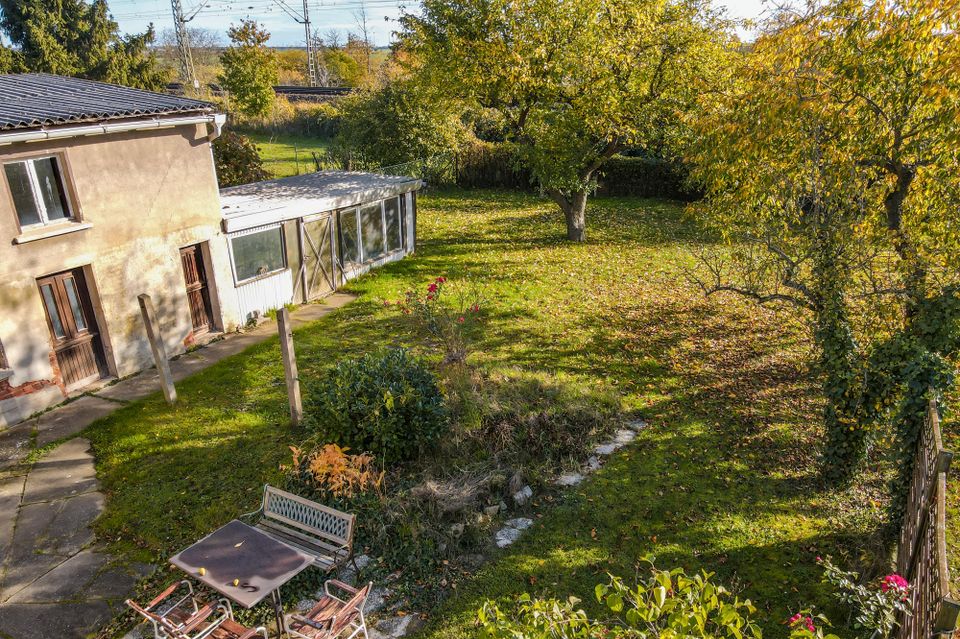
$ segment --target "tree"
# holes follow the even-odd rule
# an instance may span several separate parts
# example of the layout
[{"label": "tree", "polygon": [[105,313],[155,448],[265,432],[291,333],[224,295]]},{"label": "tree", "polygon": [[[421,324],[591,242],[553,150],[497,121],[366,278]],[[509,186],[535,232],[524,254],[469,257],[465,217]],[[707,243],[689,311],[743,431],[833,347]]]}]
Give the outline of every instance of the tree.
[{"label": "tree", "polygon": [[920,328],[951,305],[960,272],[949,260],[960,239],[955,222],[960,193],[956,151],[960,125],[960,20],[957,4],[932,0],[875,1],[833,0],[811,5],[805,13],[782,12],[775,17],[736,73],[740,81],[699,123],[700,137],[693,154],[709,197],[699,209],[723,229],[736,250],[729,270],[716,260],[709,264],[708,292],[730,290],[763,302],[785,301],[811,311],[827,401],[824,470],[828,478],[842,483],[853,478],[881,421],[891,421],[905,451],[911,451],[931,383],[943,390],[942,367],[931,365],[945,356],[956,341],[920,337]]},{"label": "tree", "polygon": [[9,54],[0,55],[0,62],[17,70],[48,73],[85,78],[151,90],[161,90],[168,80],[169,73],[160,67],[149,48],[155,39],[152,24],[143,34],[121,35],[118,24],[109,16],[106,1],[96,0],[90,4],[82,0],[0,0],[0,27],[16,49],[15,67]]},{"label": "tree", "polygon": [[251,117],[264,116],[269,113],[275,99],[275,93],[273,87],[278,81],[278,65],[276,53],[265,45],[270,37],[269,32],[253,20],[243,20],[239,26],[231,26],[227,33],[232,44],[220,55],[224,70],[219,81],[231,94],[241,112]]},{"label": "tree", "polygon": [[649,145],[675,135],[683,113],[695,106],[699,93],[709,91],[723,69],[731,38],[729,26],[701,0],[424,0],[420,14],[403,16],[402,42],[419,77],[433,84],[449,98],[500,111],[508,124],[509,138],[544,190],[563,211],[569,240],[584,241],[586,203],[598,170],[610,158],[628,147]]},{"label": "tree", "polygon": [[234,132],[226,131],[213,141],[212,148],[219,187],[226,187],[269,179],[269,175],[265,170],[257,148],[247,137]]}]

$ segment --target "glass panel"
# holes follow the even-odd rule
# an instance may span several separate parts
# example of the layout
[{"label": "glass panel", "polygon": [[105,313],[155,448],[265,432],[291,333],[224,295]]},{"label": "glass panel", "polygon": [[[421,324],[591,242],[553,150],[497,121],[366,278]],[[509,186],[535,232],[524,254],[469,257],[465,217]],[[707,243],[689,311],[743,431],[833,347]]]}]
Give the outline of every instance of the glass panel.
[{"label": "glass panel", "polygon": [[9,187],[12,194],[20,225],[24,227],[41,223],[39,208],[36,203],[30,181],[27,164],[23,162],[5,164],[4,169]]},{"label": "glass panel", "polygon": [[64,279],[64,284],[74,321],[78,331],[85,331],[87,327],[78,297],[75,281],[73,277]]},{"label": "glass panel", "polygon": [[386,222],[386,230],[387,246],[388,250],[393,251],[402,248],[402,244],[400,214],[399,198],[392,198],[384,201],[384,206]]},{"label": "glass panel", "polygon": [[51,284],[45,284],[41,286],[42,294],[46,309],[52,325],[54,334],[58,339],[64,339],[66,336],[62,322],[57,307],[53,290]]},{"label": "glass panel", "polygon": [[238,282],[283,269],[286,265],[284,253],[281,228],[279,227],[231,239]]},{"label": "glass panel", "polygon": [[357,209],[344,210],[339,213],[340,218],[341,240],[343,247],[343,264],[360,263],[359,243],[357,227]]},{"label": "glass panel", "polygon": [[362,243],[364,260],[373,259],[379,257],[386,251],[381,204],[380,202],[362,206],[360,210],[362,231]]},{"label": "glass panel", "polygon": [[66,203],[65,194],[58,164],[55,158],[44,158],[33,161],[45,208],[48,222],[54,222],[63,219],[69,218],[69,209]]}]

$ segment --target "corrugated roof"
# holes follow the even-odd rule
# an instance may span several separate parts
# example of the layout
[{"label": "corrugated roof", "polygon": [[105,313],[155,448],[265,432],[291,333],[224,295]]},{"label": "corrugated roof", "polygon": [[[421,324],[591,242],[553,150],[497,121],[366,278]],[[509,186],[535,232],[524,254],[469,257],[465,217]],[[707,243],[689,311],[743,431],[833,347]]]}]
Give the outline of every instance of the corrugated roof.
[{"label": "corrugated roof", "polygon": [[151,116],[211,112],[216,108],[207,102],[88,80],[40,73],[25,74],[0,74],[0,131],[35,128],[68,124]]}]

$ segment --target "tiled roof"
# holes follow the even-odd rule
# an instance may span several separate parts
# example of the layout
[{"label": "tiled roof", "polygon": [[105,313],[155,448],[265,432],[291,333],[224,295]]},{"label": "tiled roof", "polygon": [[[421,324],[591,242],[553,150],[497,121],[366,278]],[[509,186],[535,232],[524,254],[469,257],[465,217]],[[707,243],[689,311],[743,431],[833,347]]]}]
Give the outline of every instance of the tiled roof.
[{"label": "tiled roof", "polygon": [[92,122],[139,117],[213,112],[215,106],[207,102],[88,80],[47,74],[0,74],[0,131]]}]

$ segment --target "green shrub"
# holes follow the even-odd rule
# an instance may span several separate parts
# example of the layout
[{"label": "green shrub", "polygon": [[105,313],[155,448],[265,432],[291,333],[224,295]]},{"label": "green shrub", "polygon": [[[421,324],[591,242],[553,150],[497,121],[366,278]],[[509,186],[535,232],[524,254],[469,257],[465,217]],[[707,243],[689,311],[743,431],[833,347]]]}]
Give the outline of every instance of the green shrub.
[{"label": "green shrub", "polygon": [[681,164],[661,158],[616,156],[608,161],[600,171],[599,184],[599,194],[610,195],[665,198],[686,201],[696,201],[703,195],[687,184],[687,173]]},{"label": "green shrub", "polygon": [[[573,596],[565,602],[532,598],[527,593],[519,597],[515,611],[502,611],[494,601],[488,601],[478,613],[482,637],[489,639],[591,639],[603,637],[668,637],[676,639],[728,638],[761,639],[761,630],[753,618],[756,610],[749,600],[742,600],[711,580],[712,573],[688,575],[680,568],[669,571],[657,570],[651,563],[649,576],[638,578],[635,586],[629,586],[613,575],[607,584],[597,584],[594,597],[615,617],[610,621],[591,620],[585,612],[577,607],[579,600]],[[809,639],[817,635],[809,633]]]},{"label": "green shrub", "polygon": [[217,178],[220,187],[226,187],[269,179],[269,175],[263,167],[262,161],[257,148],[247,137],[231,131],[226,131],[213,141],[212,147]]},{"label": "green shrub", "polygon": [[356,452],[363,451],[371,452],[384,464],[414,457],[435,444],[448,428],[448,415],[436,378],[423,364],[404,349],[393,349],[382,352],[369,354],[360,358],[341,361],[334,367],[321,385],[310,389],[306,407],[307,427],[326,441],[333,441]]}]

